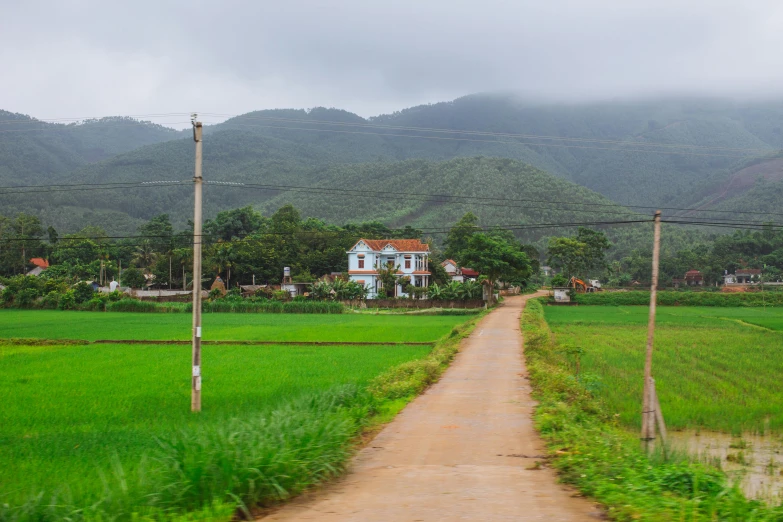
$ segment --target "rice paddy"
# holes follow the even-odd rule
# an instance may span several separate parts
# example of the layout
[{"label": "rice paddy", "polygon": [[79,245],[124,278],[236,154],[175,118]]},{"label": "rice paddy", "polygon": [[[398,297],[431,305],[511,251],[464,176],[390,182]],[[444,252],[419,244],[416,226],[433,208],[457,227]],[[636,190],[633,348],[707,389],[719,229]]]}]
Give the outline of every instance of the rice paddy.
[{"label": "rice paddy", "polygon": [[[759,433],[783,433],[783,401],[780,377],[783,372],[783,309],[683,307],[658,307],[653,370],[662,409],[669,429],[705,429],[737,434],[744,432]],[[578,365],[581,380],[606,404],[607,410],[616,414],[621,424],[633,429],[640,425],[640,409],[648,311],[646,307],[620,306],[590,306],[566,307],[546,306],[545,315],[557,343],[575,372]]]},{"label": "rice paddy", "polygon": [[[352,342],[431,342],[448,333],[454,326],[468,320],[463,316],[434,316],[347,314],[223,314],[203,314],[203,340],[228,340]],[[0,338],[21,338],[105,340],[189,340],[191,336],[191,314],[165,313],[119,313],[29,310],[0,310]]]},{"label": "rice paddy", "polygon": [[[370,410],[380,407],[363,390],[380,375],[401,364],[427,357],[433,347],[392,344],[384,346],[339,345],[335,346],[229,345],[203,346],[203,412],[194,416],[190,411],[190,347],[186,345],[134,344],[50,344],[56,339],[190,339],[190,315],[28,311],[0,311],[0,520],[29,520],[74,517],[73,512],[52,514],[52,498],[78,506],[101,503],[94,517],[107,513],[131,515],[132,506],[149,501],[150,489],[168,491],[163,475],[177,483],[178,497],[165,500],[156,492],[155,505],[168,509],[205,509],[214,498],[223,501],[237,488],[214,479],[205,486],[202,474],[257,484],[240,498],[254,500],[280,498],[333,473],[350,452],[350,441]],[[205,340],[325,341],[342,342],[435,342],[469,318],[429,316],[215,314],[204,318]],[[191,481],[201,487],[182,486],[184,468],[200,470]],[[2,337],[50,340],[23,344],[3,342]],[[125,482],[132,482],[138,491],[135,497],[126,491]],[[236,458],[230,473],[224,470],[229,454]],[[244,440],[242,452],[234,448],[237,436]],[[253,463],[236,463],[258,452]],[[241,475],[260,472],[264,479]],[[110,504],[122,496],[125,506]],[[152,478],[147,468],[157,470]]]}]

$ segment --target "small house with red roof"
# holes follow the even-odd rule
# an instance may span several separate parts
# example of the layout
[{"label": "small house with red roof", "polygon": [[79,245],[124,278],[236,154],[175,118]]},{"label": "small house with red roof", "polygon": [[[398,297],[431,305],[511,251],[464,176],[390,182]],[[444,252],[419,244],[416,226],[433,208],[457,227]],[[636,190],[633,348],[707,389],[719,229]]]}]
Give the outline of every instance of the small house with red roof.
[{"label": "small house with red roof", "polygon": [[688,286],[703,286],[703,276],[701,272],[697,270],[690,270],[685,273],[685,284]]},{"label": "small house with red roof", "polygon": [[402,280],[396,286],[393,293],[394,297],[408,297],[403,288],[408,285],[402,282],[409,280],[411,285],[425,288],[429,286],[430,273],[428,267],[430,250],[428,245],[417,239],[398,239],[382,240],[360,239],[348,252],[348,275],[350,280],[362,285],[369,290],[368,298],[373,299],[385,294],[377,269],[382,266],[389,266],[396,267],[398,280]]},{"label": "small house with red roof", "polygon": [[452,259],[448,259],[441,263],[447,273],[452,281],[463,282],[467,280],[475,280],[480,274],[476,271],[465,267],[461,267]]},{"label": "small house with red roof", "polygon": [[34,268],[27,272],[26,275],[31,276],[37,276],[41,274],[45,270],[50,267],[48,261],[42,258],[32,258],[29,262],[34,265]]}]

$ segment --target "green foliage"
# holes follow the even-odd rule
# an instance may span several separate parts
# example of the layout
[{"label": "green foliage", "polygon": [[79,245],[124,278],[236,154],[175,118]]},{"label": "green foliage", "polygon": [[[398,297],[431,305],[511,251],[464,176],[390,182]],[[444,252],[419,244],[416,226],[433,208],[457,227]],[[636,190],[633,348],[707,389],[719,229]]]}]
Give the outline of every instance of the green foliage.
[{"label": "green foliage", "polygon": [[481,231],[480,227],[478,226],[479,218],[471,212],[467,212],[463,217],[452,226],[444,242],[445,251],[443,255],[447,258],[451,258],[455,259],[460,257],[463,251],[467,250],[468,242],[472,235]]},{"label": "green foliage", "polygon": [[85,282],[78,282],[73,288],[75,303],[77,304],[81,304],[92,299],[94,293],[93,287],[89,284]]},{"label": "green foliage", "polygon": [[481,233],[471,235],[459,260],[462,265],[470,267],[487,277],[491,287],[499,279],[519,281],[524,281],[528,279],[532,272],[530,260],[522,250],[520,245],[512,243],[500,238]]},{"label": "green foliage", "polygon": [[556,287],[563,287],[568,286],[569,282],[569,278],[568,278],[562,274],[557,274],[552,277],[551,282],[551,286]]},{"label": "green foliage", "polygon": [[427,295],[429,299],[436,300],[454,301],[461,300],[473,300],[482,299],[483,295],[482,285],[475,281],[466,281],[464,282],[452,281],[445,285],[439,285],[436,283],[427,288]]},{"label": "green foliage", "polygon": [[130,268],[123,270],[121,276],[123,285],[132,288],[140,289],[145,285],[146,279],[145,279],[142,271],[137,268]]},{"label": "green foliage", "polygon": [[547,263],[553,267],[561,270],[566,278],[574,277],[583,278],[590,274],[600,273],[607,268],[605,260],[605,253],[611,246],[604,232],[594,231],[580,226],[575,237],[553,237],[549,239]]},{"label": "green foliage", "polygon": [[539,402],[535,415],[536,426],[547,444],[550,457],[549,462],[559,473],[562,480],[605,505],[611,518],[617,520],[681,520],[687,513],[687,519],[697,521],[725,520],[740,521],[778,521],[783,514],[780,507],[769,507],[760,502],[746,499],[737,487],[730,487],[723,473],[704,465],[675,457],[649,456],[641,452],[637,437],[616,425],[609,409],[572,375],[564,355],[552,342],[541,304],[533,299],[528,303],[522,319],[522,326],[525,337],[525,355],[535,398]]}]

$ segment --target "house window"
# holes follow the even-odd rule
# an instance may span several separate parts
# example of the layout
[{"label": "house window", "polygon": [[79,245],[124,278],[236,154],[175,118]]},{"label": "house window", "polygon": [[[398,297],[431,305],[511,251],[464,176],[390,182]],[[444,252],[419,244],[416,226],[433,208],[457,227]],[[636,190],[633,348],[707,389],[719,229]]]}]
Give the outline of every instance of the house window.
[{"label": "house window", "polygon": [[358,262],[358,267],[359,269],[363,269],[365,267],[365,263],[364,259],[359,259]]},{"label": "house window", "polygon": [[411,260],[409,259],[405,259],[405,267],[406,269],[410,269],[411,267]]}]

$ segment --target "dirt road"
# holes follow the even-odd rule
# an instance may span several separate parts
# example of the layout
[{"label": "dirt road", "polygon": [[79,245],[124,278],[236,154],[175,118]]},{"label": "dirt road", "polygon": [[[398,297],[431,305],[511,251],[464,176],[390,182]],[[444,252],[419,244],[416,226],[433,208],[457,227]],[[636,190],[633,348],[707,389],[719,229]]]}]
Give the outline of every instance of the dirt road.
[{"label": "dirt road", "polygon": [[348,474],[336,483],[297,499],[279,511],[266,517],[264,521],[451,521],[456,520],[501,521],[588,521],[602,518],[600,511],[585,499],[572,497],[572,492],[557,484],[555,474],[549,469],[532,469],[543,448],[532,426],[532,401],[521,354],[520,314],[526,297],[508,298],[505,304],[483,319],[470,337],[463,342],[460,354],[438,383],[414,401],[365,448],[357,455]]}]

